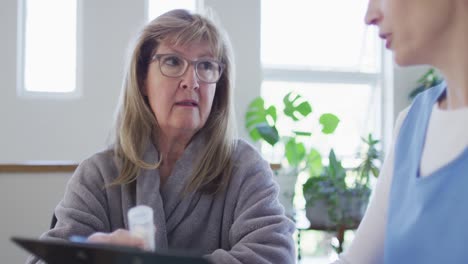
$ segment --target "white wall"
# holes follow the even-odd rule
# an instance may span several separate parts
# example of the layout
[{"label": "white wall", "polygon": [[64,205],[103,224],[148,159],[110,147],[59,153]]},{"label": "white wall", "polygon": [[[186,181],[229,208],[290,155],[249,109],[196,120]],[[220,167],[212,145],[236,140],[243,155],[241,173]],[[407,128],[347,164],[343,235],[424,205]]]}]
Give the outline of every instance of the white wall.
[{"label": "white wall", "polygon": [[[108,0],[78,1],[82,4],[83,18],[81,24],[82,32],[85,37],[82,44],[83,82],[83,97],[77,100],[60,101],[54,100],[27,100],[16,97],[16,24],[17,0],[1,0],[0,5],[0,30],[1,34],[0,49],[0,118],[0,162],[32,160],[80,160],[105,146],[120,89],[124,62],[130,40],[136,33],[145,20],[144,1]],[[0,254],[3,263],[21,263],[25,254],[7,240],[12,235],[37,236],[48,227],[51,212],[63,193],[63,187],[68,179],[68,174],[0,174],[0,211],[2,216],[0,224]],[[247,139],[243,124],[245,110],[249,101],[260,93],[261,76],[260,61],[260,0],[205,0],[205,5],[213,8],[217,13],[223,25],[227,29],[233,43],[237,65],[237,77],[235,95],[235,105],[239,135]],[[397,113],[408,104],[407,95],[424,68],[403,69],[397,68],[393,72],[395,94],[390,103],[392,111]]]},{"label": "white wall", "polygon": [[84,18],[80,22],[81,29],[85,37],[81,45],[82,76],[83,96],[77,100],[26,99],[16,97],[16,56],[17,50],[16,37],[16,26],[17,0],[2,0],[0,8],[0,30],[2,37],[0,44],[0,112],[1,127],[0,138],[0,162],[30,160],[80,160],[104,146],[112,123],[113,115],[120,89],[123,70],[123,65],[129,40],[137,31],[144,21],[144,7],[143,2],[120,0],[79,1]]},{"label": "white wall", "polygon": [[[58,160],[65,159],[78,161],[105,146],[111,124],[121,85],[123,65],[130,40],[145,21],[144,1],[113,0],[79,1],[84,18],[80,25],[82,32],[86,36],[81,44],[82,60],[83,96],[76,100],[31,100],[16,97],[16,26],[17,0],[1,0],[0,5],[0,31],[2,35],[0,43],[0,116],[0,162],[32,160]],[[53,209],[63,195],[65,184],[70,174],[0,174],[0,255],[2,263],[23,263],[27,254],[8,240],[14,235],[36,237],[48,229]]]},{"label": "white wall", "polygon": [[70,175],[65,173],[54,173],[52,174],[0,174],[0,259],[0,263],[24,263],[28,254],[10,241],[11,236],[30,237],[37,237],[49,228],[54,208],[63,195],[65,185],[68,180]]},{"label": "white wall", "polygon": [[[0,152],[0,162],[31,160],[80,160],[105,146],[111,127],[123,76],[123,70],[129,44],[145,21],[144,1],[109,0],[79,1],[83,19],[79,21],[84,42],[79,43],[82,65],[82,82],[83,96],[78,99],[66,100],[17,98],[16,91],[17,42],[16,26],[17,0],[3,0],[0,7],[0,30],[3,34],[0,49],[0,117],[2,129],[0,135],[0,146],[3,151]],[[235,98],[241,98],[235,106],[241,137],[246,135],[243,126],[243,117],[248,101],[259,94],[260,78],[259,46],[260,40],[260,18],[259,1],[212,1],[205,1],[206,6],[212,6],[220,17],[222,23],[229,32],[235,49],[236,61],[243,66],[237,68],[238,77],[235,94]],[[242,19],[237,15],[242,12]]]},{"label": "white wall", "polygon": [[261,77],[260,58],[260,0],[238,0],[234,1],[224,0],[205,0],[205,5],[215,10],[220,18],[224,28],[228,31],[234,50],[236,62],[236,72],[235,105],[238,130],[241,137],[248,139],[248,134],[244,127],[244,115],[250,101],[260,94]]}]

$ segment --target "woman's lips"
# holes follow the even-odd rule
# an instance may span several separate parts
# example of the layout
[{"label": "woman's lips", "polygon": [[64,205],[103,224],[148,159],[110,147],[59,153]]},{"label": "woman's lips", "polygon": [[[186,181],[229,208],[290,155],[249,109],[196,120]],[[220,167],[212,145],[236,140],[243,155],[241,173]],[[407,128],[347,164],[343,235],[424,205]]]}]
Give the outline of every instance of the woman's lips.
[{"label": "woman's lips", "polygon": [[389,33],[382,33],[378,35],[380,36],[379,37],[383,39],[385,42],[385,46],[388,50],[389,49],[391,48],[392,40],[391,36],[393,36]]},{"label": "woman's lips", "polygon": [[182,101],[176,102],[177,107],[178,106],[189,107],[198,107],[198,102],[197,102],[193,100],[184,100]]}]

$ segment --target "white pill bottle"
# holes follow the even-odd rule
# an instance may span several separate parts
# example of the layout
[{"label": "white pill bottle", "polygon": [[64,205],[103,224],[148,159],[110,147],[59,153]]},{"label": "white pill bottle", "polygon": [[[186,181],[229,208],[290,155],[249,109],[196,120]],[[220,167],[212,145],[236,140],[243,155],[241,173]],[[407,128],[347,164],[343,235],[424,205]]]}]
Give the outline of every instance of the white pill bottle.
[{"label": "white pill bottle", "polygon": [[129,230],[132,235],[142,238],[145,242],[145,248],[154,252],[155,248],[155,228],[153,215],[153,211],[151,207],[144,205],[139,205],[132,208],[128,211]]}]

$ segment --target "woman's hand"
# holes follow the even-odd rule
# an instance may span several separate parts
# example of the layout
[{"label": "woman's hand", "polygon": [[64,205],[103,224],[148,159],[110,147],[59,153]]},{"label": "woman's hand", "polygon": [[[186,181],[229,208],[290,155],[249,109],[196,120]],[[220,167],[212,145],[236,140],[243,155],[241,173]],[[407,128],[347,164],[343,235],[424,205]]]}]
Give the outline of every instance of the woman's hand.
[{"label": "woman's hand", "polygon": [[93,243],[99,243],[116,245],[134,247],[145,249],[145,242],[142,238],[134,236],[127,230],[123,229],[118,229],[111,233],[107,233],[97,232],[88,237],[87,241]]}]

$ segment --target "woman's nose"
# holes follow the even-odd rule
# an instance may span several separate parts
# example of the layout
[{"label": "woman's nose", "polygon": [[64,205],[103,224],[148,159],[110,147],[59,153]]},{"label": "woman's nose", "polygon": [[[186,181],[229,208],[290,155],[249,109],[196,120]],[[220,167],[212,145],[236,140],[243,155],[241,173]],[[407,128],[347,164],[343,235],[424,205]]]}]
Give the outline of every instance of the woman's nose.
[{"label": "woman's nose", "polygon": [[184,89],[190,88],[195,89],[199,88],[199,81],[197,76],[196,71],[193,65],[190,65],[182,77],[182,82],[181,84]]},{"label": "woman's nose", "polygon": [[381,10],[380,7],[380,1],[382,0],[369,0],[369,1],[367,9],[365,16],[365,23],[368,25],[378,25],[382,19],[383,15]]}]

